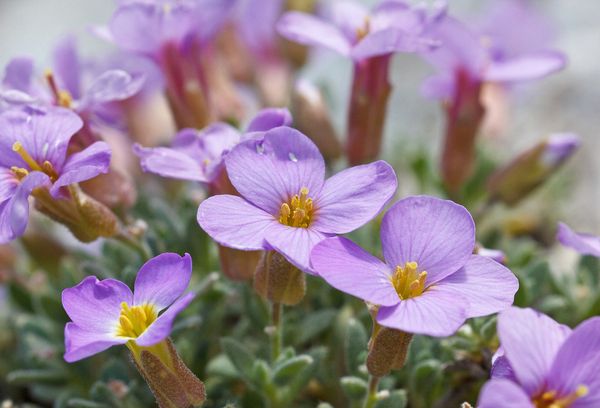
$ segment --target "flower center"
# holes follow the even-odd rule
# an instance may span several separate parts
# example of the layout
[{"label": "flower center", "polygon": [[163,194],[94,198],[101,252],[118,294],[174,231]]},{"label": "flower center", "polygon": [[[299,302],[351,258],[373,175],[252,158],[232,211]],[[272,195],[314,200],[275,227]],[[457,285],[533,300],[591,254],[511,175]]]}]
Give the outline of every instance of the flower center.
[{"label": "flower center", "polygon": [[590,390],[584,385],[579,385],[576,390],[572,393],[566,396],[559,398],[556,391],[546,391],[541,393],[537,396],[532,399],[533,405],[537,408],[567,408],[571,406],[577,399],[586,396]]},{"label": "flower center", "polygon": [[356,41],[357,43],[363,39],[370,31],[370,20],[369,16],[366,16],[363,25],[357,29],[356,30]]},{"label": "flower center", "polygon": [[154,306],[149,304],[145,304],[140,306],[130,306],[125,302],[121,302],[121,310],[119,318],[119,324],[117,328],[117,336],[123,337],[136,338],[140,336],[157,318],[157,313]]},{"label": "flower center", "polygon": [[294,195],[289,202],[281,204],[280,211],[278,220],[281,224],[293,227],[303,228],[307,228],[310,224],[314,211],[313,202],[312,198],[308,197],[309,189],[305,187],[301,187],[299,195]]},{"label": "flower center", "polygon": [[390,279],[399,297],[403,300],[421,295],[425,288],[425,283],[427,276],[427,272],[425,271],[418,273],[418,264],[415,262],[406,262],[404,266],[397,266],[393,275]]},{"label": "flower center", "polygon": [[40,165],[27,151],[22,144],[23,143],[17,141],[13,144],[12,149],[15,152],[21,157],[24,162],[28,165],[30,169],[28,169],[16,166],[12,166],[11,170],[16,176],[20,180],[28,175],[29,171],[40,171],[45,173],[54,181],[59,177],[53,166],[50,162],[46,160]]}]

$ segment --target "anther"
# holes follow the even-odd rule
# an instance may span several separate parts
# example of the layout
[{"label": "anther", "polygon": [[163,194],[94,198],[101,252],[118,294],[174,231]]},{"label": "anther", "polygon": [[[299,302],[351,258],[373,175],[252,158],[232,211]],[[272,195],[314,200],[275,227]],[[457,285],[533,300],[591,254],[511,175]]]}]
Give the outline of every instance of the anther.
[{"label": "anther", "polygon": [[29,165],[32,170],[34,170],[41,171],[42,169],[39,165],[31,156],[25,149],[22,144],[22,143],[17,141],[13,144],[12,149],[15,152]]}]

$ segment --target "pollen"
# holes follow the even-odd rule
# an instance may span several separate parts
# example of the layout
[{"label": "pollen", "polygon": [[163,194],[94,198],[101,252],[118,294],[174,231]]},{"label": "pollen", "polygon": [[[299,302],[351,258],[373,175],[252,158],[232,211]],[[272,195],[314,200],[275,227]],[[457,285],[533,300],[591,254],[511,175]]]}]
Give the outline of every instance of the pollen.
[{"label": "pollen", "polygon": [[313,200],[308,195],[310,190],[306,187],[302,187],[299,194],[292,197],[290,201],[282,204],[280,208],[280,212],[278,220],[281,224],[288,226],[300,228],[308,228],[312,219],[314,211]]},{"label": "pollen", "polygon": [[153,305],[147,304],[136,306],[129,306],[126,302],[122,302],[117,331],[117,336],[132,338],[138,338],[157,318],[157,313],[155,308]]},{"label": "pollen", "polygon": [[399,297],[403,300],[421,295],[425,289],[425,284],[427,276],[427,271],[418,272],[418,264],[415,262],[407,262],[402,266],[397,266],[392,278],[391,276],[391,281]]},{"label": "pollen", "polygon": [[41,167],[33,158],[27,151],[22,144],[22,143],[17,141],[13,144],[12,149],[15,152],[29,165],[30,169],[34,171],[42,171]]},{"label": "pollen", "polygon": [[558,396],[558,392],[553,390],[549,391],[544,391],[532,399],[533,405],[537,408],[569,408],[576,400],[585,396],[589,393],[588,387],[584,385],[579,385],[575,391],[565,396]]}]

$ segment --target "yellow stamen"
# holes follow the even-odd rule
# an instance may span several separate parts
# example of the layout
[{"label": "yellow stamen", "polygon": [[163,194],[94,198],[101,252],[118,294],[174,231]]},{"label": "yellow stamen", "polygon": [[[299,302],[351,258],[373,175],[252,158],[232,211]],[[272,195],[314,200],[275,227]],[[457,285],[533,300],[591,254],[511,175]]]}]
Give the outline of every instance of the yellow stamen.
[{"label": "yellow stamen", "polygon": [[363,26],[358,28],[356,31],[356,38],[357,36],[356,42],[357,42],[363,39],[370,31],[370,20],[369,16],[366,16],[365,19]]},{"label": "yellow stamen", "polygon": [[284,225],[300,228],[306,228],[309,226],[312,219],[314,210],[312,198],[308,198],[309,189],[305,187],[301,187],[299,195],[294,195],[288,203],[282,203],[278,219],[279,222]]},{"label": "yellow stamen", "polygon": [[56,103],[60,106],[67,108],[70,108],[72,104],[73,99],[70,93],[66,90],[60,90],[58,93],[57,99]]},{"label": "yellow stamen", "polygon": [[42,171],[42,169],[39,165],[25,149],[21,143],[17,141],[13,144],[12,148],[16,153],[20,155],[23,160],[30,166],[31,170]]},{"label": "yellow stamen", "polygon": [[557,398],[557,391],[553,390],[549,391],[545,391],[538,396],[533,398],[532,401],[533,405],[537,408],[567,408],[571,406],[576,400],[585,396],[589,393],[588,387],[584,385],[579,385],[574,392],[565,396],[561,398]]},{"label": "yellow stamen", "polygon": [[55,170],[53,166],[50,162],[46,160],[46,161],[43,162],[41,167],[43,172],[45,173],[54,181],[58,178],[58,174]]},{"label": "yellow stamen", "polygon": [[20,180],[26,177],[29,173],[29,171],[23,168],[15,167],[17,166],[12,166],[10,170],[14,173],[18,180]]},{"label": "yellow stamen", "polygon": [[121,312],[119,318],[119,324],[117,328],[117,336],[123,337],[136,338],[140,336],[157,318],[157,313],[155,308],[153,305],[147,304],[136,306],[130,306],[125,302],[121,302]]},{"label": "yellow stamen", "polygon": [[397,266],[395,271],[391,279],[391,281],[399,297],[403,300],[421,295],[424,292],[427,275],[427,271],[422,271],[417,274],[418,266],[416,262],[406,262],[404,266]]}]

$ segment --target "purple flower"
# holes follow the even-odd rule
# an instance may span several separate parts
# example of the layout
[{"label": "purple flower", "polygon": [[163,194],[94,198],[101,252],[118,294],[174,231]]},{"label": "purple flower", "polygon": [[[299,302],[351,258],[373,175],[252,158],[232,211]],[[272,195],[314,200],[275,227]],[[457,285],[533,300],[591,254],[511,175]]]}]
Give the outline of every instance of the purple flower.
[{"label": "purple flower", "polygon": [[441,7],[432,17],[427,16],[422,10],[409,7],[405,2],[397,0],[384,0],[370,12],[359,3],[348,1],[337,1],[332,4],[328,22],[309,14],[298,12],[289,12],[284,14],[277,24],[277,31],[287,39],[306,45],[324,47],[357,61],[373,57],[387,55],[397,52],[415,52],[429,50],[433,44],[431,40],[422,36],[423,31],[433,21],[445,13],[445,7]]},{"label": "purple flower", "polygon": [[12,109],[0,114],[0,242],[5,243],[23,234],[27,224],[29,212],[28,197],[32,194],[37,198],[59,200],[63,198],[63,187],[90,179],[108,171],[111,153],[107,143],[97,142],[79,152],[67,155],[67,147],[72,136],[82,128],[82,120],[74,113],[68,109],[50,107],[43,110],[25,109]]},{"label": "purple flower", "polygon": [[560,222],[558,225],[557,238],[560,243],[565,246],[573,249],[583,255],[591,255],[596,257],[600,257],[600,236],[584,233],[578,233],[574,231],[565,224]]},{"label": "purple flower", "polygon": [[183,257],[173,253],[164,253],[149,260],[141,267],[135,280],[133,294],[128,286],[119,280],[111,279],[98,280],[95,276],[88,277],[76,286],[64,290],[62,294],[63,307],[72,321],[65,326],[65,361],[70,362],[77,361],[105,350],[114,345],[126,344],[134,353],[144,347],[148,347],[158,343],[167,338],[170,334],[175,317],[194,299],[194,293],[183,294],[189,283],[192,271],[191,257],[187,253]]},{"label": "purple flower", "polygon": [[458,75],[467,75],[470,82],[491,82],[507,84],[537,79],[544,77],[562,69],[566,63],[566,58],[562,53],[544,48],[517,48],[509,49],[504,47],[515,45],[513,40],[504,44],[494,40],[500,37],[498,30],[506,32],[514,31],[515,27],[526,30],[530,33],[535,33],[536,27],[519,26],[516,22],[510,23],[503,22],[502,26],[498,26],[494,34],[483,34],[471,29],[453,17],[447,16],[436,24],[431,26],[428,34],[440,40],[442,45],[424,54],[424,57],[440,72],[424,82],[423,91],[426,96],[438,99],[452,99],[454,94],[459,91]]},{"label": "purple flower", "polygon": [[144,148],[136,144],[133,151],[140,157],[143,170],[166,177],[209,183],[215,182],[223,169],[223,160],[226,154],[243,139],[279,126],[286,126],[291,124],[291,114],[285,109],[269,108],[261,111],[255,116],[248,126],[246,136],[241,135],[236,129],[224,123],[215,123],[200,131],[189,128],[181,131],[176,135],[171,147]]},{"label": "purple flower", "polygon": [[410,333],[423,334],[434,336],[448,336],[454,333],[467,318],[486,315],[497,312],[511,305],[518,286],[517,278],[505,267],[486,257],[473,255],[475,240],[475,226],[472,218],[465,208],[453,202],[425,196],[416,196],[401,200],[390,208],[383,219],[381,227],[381,239],[385,263],[369,254],[348,239],[339,237],[325,240],[313,249],[310,259],[313,269],[330,284],[336,288],[380,307],[376,319],[380,325]]},{"label": "purple flower", "polygon": [[600,377],[597,372],[600,362],[600,318],[596,317],[586,320],[573,330],[532,309],[522,309],[513,307],[499,314],[498,331],[503,355],[495,360],[495,366],[501,364],[505,367],[492,373],[492,379],[485,384],[479,397],[478,408],[512,407],[541,407],[572,408],[595,407],[600,406]]},{"label": "purple flower", "polygon": [[395,173],[387,163],[380,161],[347,169],[326,180],[324,160],[314,143],[302,133],[287,127],[279,127],[265,132],[263,139],[250,139],[236,146],[225,158],[225,164],[230,180],[241,196],[223,195],[214,196],[201,203],[198,212],[198,223],[216,241],[225,246],[243,250],[276,250],[297,267],[309,272],[309,254],[314,245],[330,236],[349,232],[363,225],[375,216],[393,195],[397,185]]}]

